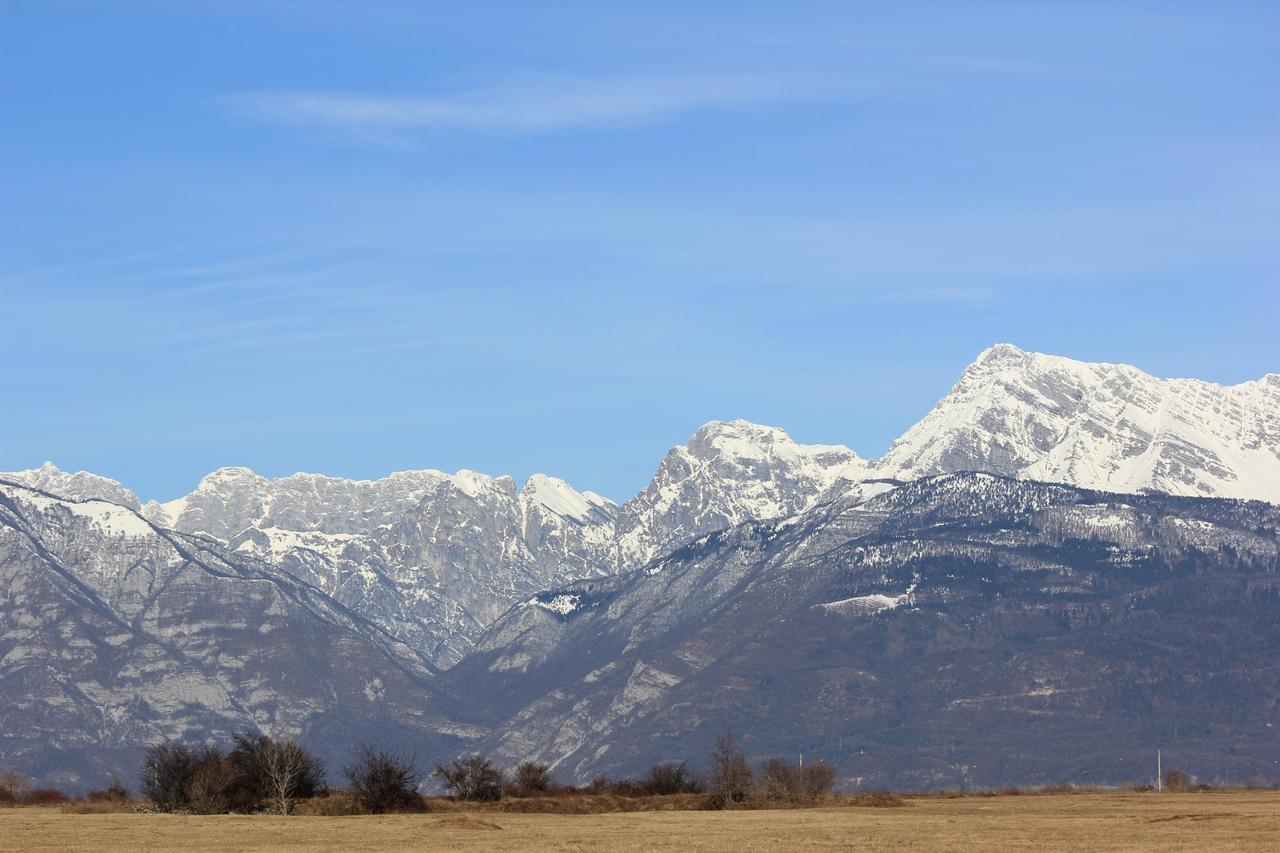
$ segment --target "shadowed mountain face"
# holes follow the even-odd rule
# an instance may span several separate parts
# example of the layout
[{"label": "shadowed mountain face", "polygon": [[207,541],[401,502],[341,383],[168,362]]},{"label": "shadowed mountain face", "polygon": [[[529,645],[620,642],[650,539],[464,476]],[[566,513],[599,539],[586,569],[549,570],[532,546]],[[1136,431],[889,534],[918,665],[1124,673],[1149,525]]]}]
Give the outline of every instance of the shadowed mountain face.
[{"label": "shadowed mountain face", "polygon": [[745,524],[709,534],[636,571],[561,585],[524,600],[483,633],[475,651],[441,674],[421,654],[294,573],[203,538],[155,528],[132,511],[103,501],[69,502],[14,484],[0,486],[0,564],[3,568],[0,655],[5,760],[52,782],[96,784],[109,770],[130,773],[144,744],[163,738],[201,740],[244,727],[303,737],[336,762],[350,743],[367,736],[439,756],[481,748],[513,761],[530,757],[553,763],[563,779],[638,772],[657,759],[702,756],[713,737],[734,726],[755,756],[800,753],[838,763],[848,784],[909,786],[1145,778],[1150,750],[1159,747],[1196,772],[1242,778],[1269,772],[1280,745],[1266,740],[1280,694],[1280,508],[1226,500],[1107,494],[973,473],[923,479],[865,499],[835,501],[779,522]]},{"label": "shadowed mountain face", "polygon": [[1273,772],[1280,746],[1269,725],[1280,713],[1280,510],[1265,504],[1150,496],[1119,496],[974,473],[919,480],[862,503],[835,502],[781,523],[744,525],[701,539],[635,573],[565,586],[516,608],[488,630],[471,656],[441,677],[450,689],[470,692],[473,707],[490,709],[488,748],[504,756],[548,760],[568,777],[637,772],[656,759],[700,757],[727,726],[744,733],[746,749],[758,756],[783,754],[835,761],[851,784],[917,786],[1147,779],[1156,747],[1198,773],[1242,778]]}]

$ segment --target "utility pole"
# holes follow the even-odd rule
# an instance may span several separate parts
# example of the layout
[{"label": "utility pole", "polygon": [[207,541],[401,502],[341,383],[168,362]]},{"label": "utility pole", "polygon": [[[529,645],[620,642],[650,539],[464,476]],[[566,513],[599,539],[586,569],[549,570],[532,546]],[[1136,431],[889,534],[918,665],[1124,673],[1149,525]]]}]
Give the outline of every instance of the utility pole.
[{"label": "utility pole", "polygon": [[1159,749],[1157,751],[1157,792],[1162,792],[1162,755]]}]

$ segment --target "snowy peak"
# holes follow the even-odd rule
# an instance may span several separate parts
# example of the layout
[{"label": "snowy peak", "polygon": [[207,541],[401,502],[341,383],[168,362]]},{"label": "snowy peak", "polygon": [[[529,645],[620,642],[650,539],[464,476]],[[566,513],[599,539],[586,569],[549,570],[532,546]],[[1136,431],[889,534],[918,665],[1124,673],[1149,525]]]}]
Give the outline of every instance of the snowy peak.
[{"label": "snowy peak", "polygon": [[561,479],[542,474],[535,474],[530,477],[520,492],[521,503],[527,507],[538,506],[563,518],[581,523],[610,523],[618,510],[614,503],[593,492],[580,492]]},{"label": "snowy peak", "polygon": [[464,470],[453,476],[432,470],[397,472],[378,480],[354,480],[311,473],[299,473],[280,478],[266,478],[245,467],[223,467],[205,476],[190,495],[163,504],[149,503],[146,508],[148,518],[186,532],[202,532],[227,542],[246,528],[279,527],[283,529],[337,533],[368,533],[379,525],[389,523],[442,484],[450,484],[472,496],[494,488],[495,479]]},{"label": "snowy peak", "polygon": [[650,484],[620,508],[618,524],[618,565],[623,568],[637,565],[699,536],[746,520],[767,519],[795,514],[813,505],[833,484],[844,481],[857,482],[868,476],[869,464],[850,449],[837,445],[801,445],[780,429],[743,420],[709,422],[697,430],[686,445],[669,450]]},{"label": "snowy peak", "polygon": [[1174,494],[1252,498],[1280,502],[1280,384],[1267,378],[1228,387],[1193,379],[1161,380],[1129,365],[1091,363],[1025,351],[1002,343],[983,352],[933,410],[895,442],[876,468],[881,475],[907,480],[938,473],[973,470],[1123,492],[1151,490]]},{"label": "snowy peak", "polygon": [[706,461],[733,460],[743,464],[758,463],[777,463],[826,469],[836,464],[847,464],[861,461],[856,453],[843,445],[804,445],[796,443],[783,429],[758,424],[742,419],[727,422],[714,420],[699,428],[684,448],[693,458]]},{"label": "snowy peak", "polygon": [[14,472],[0,473],[0,479],[5,479],[45,491],[60,497],[76,500],[99,499],[137,510],[141,508],[139,500],[133,492],[114,480],[84,471],[69,473],[60,469],[49,460],[37,468]]}]

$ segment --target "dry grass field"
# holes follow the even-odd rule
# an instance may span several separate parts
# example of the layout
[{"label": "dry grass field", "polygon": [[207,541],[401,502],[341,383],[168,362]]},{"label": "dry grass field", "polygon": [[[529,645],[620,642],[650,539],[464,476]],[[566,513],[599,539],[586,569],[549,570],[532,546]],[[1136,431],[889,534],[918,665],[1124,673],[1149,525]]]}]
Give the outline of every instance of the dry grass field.
[{"label": "dry grass field", "polygon": [[1280,792],[1247,792],[1179,794],[1109,793],[953,798],[910,798],[905,808],[829,808],[731,812],[679,811],[574,815],[489,812],[347,817],[195,816],[132,814],[72,814],[55,807],[0,809],[0,850],[184,851],[211,850],[377,850],[398,849],[511,851],[642,850],[671,849],[717,851],[787,850],[1104,850],[1227,850],[1268,851],[1280,849]]}]

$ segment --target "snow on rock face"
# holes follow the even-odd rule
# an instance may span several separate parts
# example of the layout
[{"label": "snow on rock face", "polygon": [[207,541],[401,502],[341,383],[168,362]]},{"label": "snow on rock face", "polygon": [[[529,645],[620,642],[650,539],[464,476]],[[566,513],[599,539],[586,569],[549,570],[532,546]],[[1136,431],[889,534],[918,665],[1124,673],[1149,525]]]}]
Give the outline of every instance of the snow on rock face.
[{"label": "snow on rock face", "polygon": [[618,566],[636,566],[702,534],[722,529],[745,520],[762,520],[795,514],[813,505],[820,496],[838,483],[854,484],[867,476],[869,464],[850,449],[837,445],[804,445],[796,443],[783,430],[738,420],[730,422],[713,421],[700,428],[685,446],[671,449],[650,484],[621,508],[618,521]]},{"label": "snow on rock face", "polygon": [[611,521],[617,507],[612,502],[592,492],[578,492],[562,479],[536,474],[530,477],[521,491],[522,503],[536,504],[564,518],[586,523]]},{"label": "snow on rock face", "polygon": [[0,485],[0,492],[42,516],[56,518],[73,525],[79,524],[92,529],[92,534],[109,538],[137,538],[150,539],[158,536],[154,528],[136,512],[119,504],[105,500],[95,499],[80,501],[46,497],[40,494],[23,490],[8,488]]},{"label": "snow on rock face", "polygon": [[862,595],[816,605],[819,609],[840,614],[872,614],[895,608],[906,602],[904,596],[889,596],[881,594]]},{"label": "snow on rock face", "polygon": [[[451,477],[435,470],[398,472],[378,480],[355,480],[304,473],[276,479],[265,478],[244,467],[227,467],[208,474],[191,494],[165,504],[148,504],[147,511],[158,523],[167,520],[173,528],[185,532],[203,532],[225,541],[247,528],[279,527],[285,529],[334,533],[367,533],[379,525],[393,520],[414,504],[434,485]],[[473,489],[477,475],[460,471],[455,480]]]},{"label": "snow on rock face", "polygon": [[582,599],[580,595],[563,593],[552,596],[544,601],[542,597],[535,597],[526,602],[524,606],[536,606],[562,616],[566,616],[574,612],[580,607]]},{"label": "snow on rock face", "polygon": [[986,350],[928,415],[896,441],[876,468],[879,475],[908,480],[931,474],[974,470],[1129,493],[1147,490],[1183,495],[1249,498],[1280,502],[1280,377],[1270,375],[1261,380],[1228,387],[1191,379],[1161,380],[1127,365],[1087,363],[1021,350],[1007,343]]},{"label": "snow on rock face", "polygon": [[[842,445],[800,445],[780,429],[744,421],[711,421],[664,457],[649,485],[622,506],[548,475],[533,475],[518,491],[513,480],[474,472],[404,471],[371,481],[306,474],[270,479],[236,466],[211,472],[189,496],[141,507],[143,516],[158,527],[210,535],[244,555],[276,563],[328,592],[444,666],[460,658],[481,628],[537,591],[561,588],[572,580],[630,571],[710,534],[743,522],[788,518],[830,501],[872,502],[904,482],[939,473],[974,470],[1116,491],[1252,497],[1280,503],[1280,374],[1229,388],[1192,380],[1159,380],[1129,366],[1084,363],[998,345],[984,352],[929,414],[897,441],[881,462],[869,462]],[[49,464],[3,477],[73,499],[95,498],[138,509],[137,497],[117,482],[83,472],[68,474]],[[111,515],[103,530],[142,533],[137,517]]]},{"label": "snow on rock face", "polygon": [[894,596],[878,593],[850,597],[817,605],[816,609],[843,615],[870,615],[912,604],[914,600],[914,594],[920,582],[920,577],[917,573],[904,593]]},{"label": "snow on rock face", "polygon": [[79,471],[73,474],[61,470],[51,462],[46,461],[38,468],[12,472],[0,473],[0,479],[5,479],[45,491],[55,495],[73,500],[100,499],[137,510],[142,508],[136,495],[117,481],[84,471]]},{"label": "snow on rock face", "polygon": [[73,514],[86,519],[108,537],[139,537],[148,538],[157,535],[150,524],[133,511],[106,501],[92,500],[87,502],[67,504],[68,508]]}]

